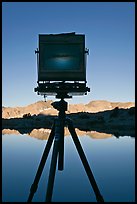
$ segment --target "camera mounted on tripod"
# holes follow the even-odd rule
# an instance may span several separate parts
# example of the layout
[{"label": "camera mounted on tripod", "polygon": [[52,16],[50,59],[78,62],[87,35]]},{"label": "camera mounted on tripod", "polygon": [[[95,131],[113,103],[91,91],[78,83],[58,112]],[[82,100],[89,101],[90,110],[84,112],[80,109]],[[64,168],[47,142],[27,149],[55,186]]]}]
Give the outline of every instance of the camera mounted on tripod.
[{"label": "camera mounted on tripod", "polygon": [[72,122],[68,117],[66,117],[65,111],[67,111],[67,103],[63,98],[72,98],[72,95],[83,95],[90,91],[90,88],[86,87],[86,56],[89,52],[89,50],[85,48],[85,35],[77,35],[74,33],[65,33],[67,34],[49,35],[39,35],[39,51],[38,49],[34,52],[37,54],[38,74],[38,87],[34,89],[38,94],[46,96],[47,95],[56,95],[56,98],[60,98],[61,100],[57,102],[53,102],[51,105],[59,111],[58,116],[54,121],[49,137],[38,168],[34,181],[30,189],[29,197],[28,198],[28,202],[31,202],[36,191],[38,186],[38,184],[53,141],[54,140],[53,150],[49,175],[45,200],[45,202],[51,202],[53,190],[57,161],[58,161],[58,170],[62,171],[64,168],[64,128],[67,124],[67,126],[74,142],[90,182],[92,186],[96,196],[97,202],[104,202],[103,198],[100,192],[93,175],[81,145]]},{"label": "camera mounted on tripod", "polygon": [[39,33],[39,49],[35,50],[35,54],[37,54],[38,76],[38,87],[34,89],[37,94],[46,96],[49,95],[54,95],[58,98],[71,98],[75,95],[85,95],[90,92],[90,88],[86,87],[86,57],[89,53],[89,50],[85,46],[85,35],[76,35],[74,31],[73,33],[51,34],[44,35]]}]

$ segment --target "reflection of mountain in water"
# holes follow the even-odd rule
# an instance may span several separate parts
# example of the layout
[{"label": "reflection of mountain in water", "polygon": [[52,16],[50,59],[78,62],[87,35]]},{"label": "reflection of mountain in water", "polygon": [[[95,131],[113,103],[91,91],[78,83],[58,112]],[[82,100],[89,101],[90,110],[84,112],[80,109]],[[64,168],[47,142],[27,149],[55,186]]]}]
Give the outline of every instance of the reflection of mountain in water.
[{"label": "reflection of mountain in water", "polygon": [[[80,131],[79,129],[75,128],[76,132],[78,136],[86,136],[86,135],[94,139],[102,139],[109,138],[113,136],[112,134],[102,133],[101,133],[94,131]],[[38,129],[33,129],[28,135],[35,138],[42,140],[47,140],[49,137],[51,130],[49,129],[45,129],[42,128]],[[3,132],[3,134],[20,134],[20,132],[16,130],[4,129]],[[65,130],[64,133],[65,137],[70,135],[70,134],[67,128],[65,126]]]},{"label": "reflection of mountain in water", "polygon": [[[122,109],[116,108],[112,110],[109,110],[96,113],[81,112],[75,113],[67,114],[68,117],[72,119],[75,129],[76,127],[79,131],[78,135],[82,133],[79,130],[84,131],[84,136],[86,130],[86,134],[91,133],[92,137],[93,137],[93,132],[90,131],[102,132],[107,134],[111,134],[117,136],[125,136],[123,135],[135,136],[135,107],[132,107],[128,109]],[[22,134],[26,133],[31,135],[35,133],[36,136],[37,134],[38,129],[39,129],[43,128],[44,134],[48,136],[54,120],[55,116],[39,114],[40,115],[31,116],[23,118],[2,119],[2,126],[3,132],[4,134],[5,129],[16,130],[20,132]],[[45,130],[45,129],[49,129],[50,130]]]}]

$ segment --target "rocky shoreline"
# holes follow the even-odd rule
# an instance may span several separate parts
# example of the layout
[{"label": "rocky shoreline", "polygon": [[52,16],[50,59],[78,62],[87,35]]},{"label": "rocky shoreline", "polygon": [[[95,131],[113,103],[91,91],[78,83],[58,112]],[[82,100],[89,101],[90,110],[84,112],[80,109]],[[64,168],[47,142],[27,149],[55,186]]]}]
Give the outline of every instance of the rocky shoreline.
[{"label": "rocky shoreline", "polygon": [[[128,109],[122,108],[120,108],[116,107],[116,108],[109,110],[102,111],[94,113],[88,112],[67,113],[66,116],[70,118],[73,122],[74,127],[86,134],[87,132],[96,131],[101,133],[112,134],[118,137],[121,136],[125,136],[123,135],[135,137],[135,107],[127,108]],[[34,129],[37,130],[41,129],[47,130],[51,130],[52,125],[54,120],[57,116],[53,115],[48,115],[41,113],[37,115],[29,116],[17,118],[8,118],[10,119],[4,118],[2,120],[2,133],[4,134],[5,130],[13,130],[17,131],[22,134],[31,134]],[[47,131],[47,132],[49,136],[49,131]]]}]

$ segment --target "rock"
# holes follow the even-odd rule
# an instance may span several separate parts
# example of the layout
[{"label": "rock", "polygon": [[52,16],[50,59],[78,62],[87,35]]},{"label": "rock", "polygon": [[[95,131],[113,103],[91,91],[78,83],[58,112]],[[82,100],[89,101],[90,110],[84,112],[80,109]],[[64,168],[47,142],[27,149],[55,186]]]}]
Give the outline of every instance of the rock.
[{"label": "rock", "polygon": [[23,118],[30,118],[31,116],[31,114],[29,113],[25,114],[24,113]]}]

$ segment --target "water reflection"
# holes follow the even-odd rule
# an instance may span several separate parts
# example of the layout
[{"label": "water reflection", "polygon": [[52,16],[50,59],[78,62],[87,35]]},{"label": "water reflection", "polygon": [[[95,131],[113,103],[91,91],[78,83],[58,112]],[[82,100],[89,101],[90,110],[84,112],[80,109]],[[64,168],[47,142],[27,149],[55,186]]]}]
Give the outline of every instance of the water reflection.
[{"label": "water reflection", "polygon": [[[83,148],[99,188],[106,202],[133,202],[135,198],[134,188],[135,170],[135,166],[134,162],[135,156],[135,149],[134,145],[135,139],[130,137],[121,137],[117,140],[114,136],[110,135],[105,139],[99,139],[100,135],[98,133],[98,139],[95,139],[95,132],[92,132],[92,137],[89,135],[79,137]],[[45,140],[39,140],[26,135],[8,135],[6,134],[2,136],[2,202],[26,202],[29,194],[30,187],[34,179],[38,165],[47,141]],[[56,171],[55,184],[54,186],[52,200],[58,202],[66,202],[64,201],[73,202],[96,202],[95,194],[90,184],[81,161],[71,137],[67,136],[65,139],[65,152],[64,171]],[[39,183],[38,189],[33,199],[34,202],[43,202],[46,194],[46,189],[51,158],[52,150],[51,150]]]}]

